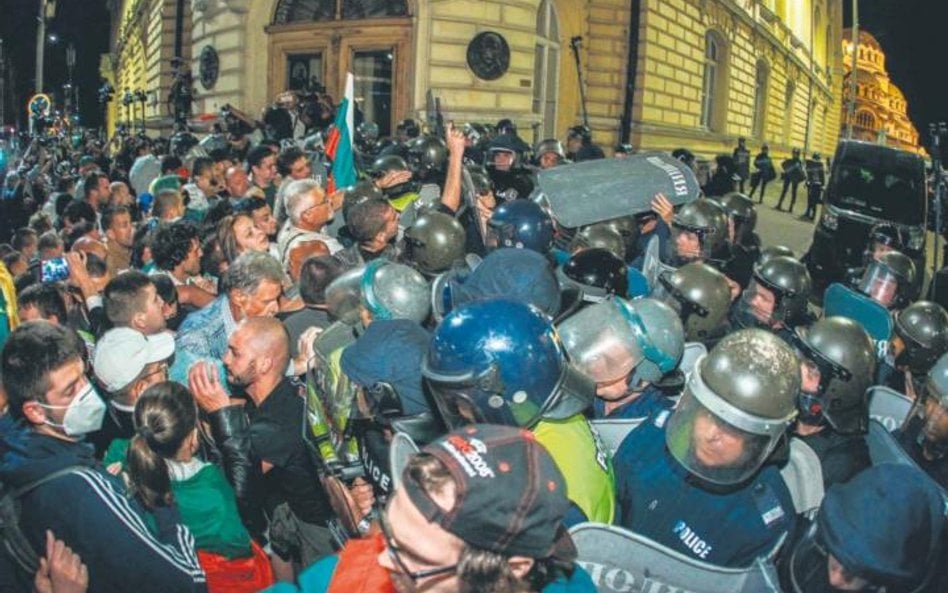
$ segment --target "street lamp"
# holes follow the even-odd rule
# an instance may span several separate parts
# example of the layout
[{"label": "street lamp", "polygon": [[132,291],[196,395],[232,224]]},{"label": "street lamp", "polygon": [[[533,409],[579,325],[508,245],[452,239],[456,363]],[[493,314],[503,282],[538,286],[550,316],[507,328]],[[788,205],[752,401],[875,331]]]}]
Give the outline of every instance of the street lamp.
[{"label": "street lamp", "polygon": [[35,85],[36,93],[42,93],[44,84],[43,80],[44,70],[44,56],[46,40],[46,22],[55,16],[56,0],[40,0],[39,4],[36,49],[36,60]]},{"label": "street lamp", "polygon": [[850,87],[847,123],[847,139],[852,139],[853,131],[853,124],[855,115],[857,84],[857,75],[858,71],[857,64],[859,37],[858,0],[852,0],[853,22],[851,40],[851,60]]}]

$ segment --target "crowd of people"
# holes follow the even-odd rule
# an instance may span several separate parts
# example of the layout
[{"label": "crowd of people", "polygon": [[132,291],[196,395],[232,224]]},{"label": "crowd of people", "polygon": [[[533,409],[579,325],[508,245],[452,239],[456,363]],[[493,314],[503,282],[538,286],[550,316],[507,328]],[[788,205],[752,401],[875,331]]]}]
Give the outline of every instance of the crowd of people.
[{"label": "crowd of people", "polygon": [[[604,587],[583,568],[596,551],[576,547],[567,528],[588,522],[626,529],[697,565],[746,569],[761,560],[774,567],[785,593],[837,591],[936,592],[948,588],[945,503],[948,480],[948,312],[920,296],[920,269],[900,251],[904,238],[895,224],[874,225],[861,267],[840,282],[854,309],[880,311],[894,331],[881,337],[860,315],[822,315],[801,255],[757,236],[755,192],[776,177],[765,146],[752,162],[743,138],[682,205],[656,192],[647,211],[567,229],[547,202],[531,199],[542,171],[606,157],[584,125],[530,147],[509,120],[427,130],[409,118],[387,139],[363,122],[356,139],[357,183],[335,190],[322,130],[307,129],[291,100],[259,124],[228,113],[203,140],[182,130],[167,139],[125,135],[105,146],[90,134],[35,136],[7,159],[0,211],[0,591],[76,592],[275,591],[589,592]],[[902,395],[912,408],[887,437],[911,462],[879,463],[870,456],[870,394],[877,385]],[[815,215],[825,174],[818,154],[803,164],[797,151],[784,167],[782,202],[807,180],[809,219]],[[821,495],[807,499],[786,476],[802,448],[813,461],[803,480]],[[604,418],[629,428],[613,443],[599,433]],[[631,145],[618,145],[613,158],[639,159]],[[693,153],[681,149],[676,166],[695,169]]]}]

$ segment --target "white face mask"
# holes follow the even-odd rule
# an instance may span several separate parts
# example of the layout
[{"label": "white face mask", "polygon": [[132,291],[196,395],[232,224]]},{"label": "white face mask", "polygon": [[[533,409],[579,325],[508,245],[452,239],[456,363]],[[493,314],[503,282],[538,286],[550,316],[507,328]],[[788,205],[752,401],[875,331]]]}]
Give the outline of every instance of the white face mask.
[{"label": "white face mask", "polygon": [[66,409],[62,424],[58,424],[45,420],[47,425],[62,429],[67,436],[79,436],[94,432],[101,428],[106,408],[106,404],[100,397],[91,383],[87,383],[84,389],[73,398],[68,406],[57,406],[42,404],[38,404],[47,409]]}]

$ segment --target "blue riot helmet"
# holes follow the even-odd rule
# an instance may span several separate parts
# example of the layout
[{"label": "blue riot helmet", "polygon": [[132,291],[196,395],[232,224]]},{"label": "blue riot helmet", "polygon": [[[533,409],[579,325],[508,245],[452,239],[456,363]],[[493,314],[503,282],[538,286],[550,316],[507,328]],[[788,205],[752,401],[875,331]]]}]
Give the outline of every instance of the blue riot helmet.
[{"label": "blue riot helmet", "polygon": [[488,223],[488,229],[486,242],[489,248],[494,249],[501,247],[526,248],[545,254],[552,248],[554,230],[551,217],[534,202],[527,200],[514,200],[499,205],[494,211]]},{"label": "blue riot helmet", "polygon": [[549,318],[533,306],[504,299],[496,299],[469,303],[450,312],[438,326],[422,364],[422,372],[434,401],[447,428],[479,422],[530,428],[542,419],[567,419],[585,410],[595,397],[595,384],[572,366],[562,343]]}]

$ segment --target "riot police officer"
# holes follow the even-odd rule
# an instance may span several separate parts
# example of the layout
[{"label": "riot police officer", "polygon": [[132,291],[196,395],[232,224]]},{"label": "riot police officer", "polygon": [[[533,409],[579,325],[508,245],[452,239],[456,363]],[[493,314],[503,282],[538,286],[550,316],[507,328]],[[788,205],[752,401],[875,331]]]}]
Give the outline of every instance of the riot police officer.
[{"label": "riot police officer", "polygon": [[674,412],[660,412],[628,435],[614,457],[618,499],[617,523],[687,556],[719,566],[746,567],[759,557],[772,552],[787,532],[792,532],[796,520],[793,502],[777,468],[767,463],[796,415],[795,399],[800,386],[799,364],[793,350],[773,334],[757,329],[735,331],[721,340],[709,353],[699,359],[689,377],[682,398]]},{"label": "riot police officer", "polygon": [[488,228],[486,244],[489,250],[501,247],[509,247],[530,249],[546,255],[552,247],[553,241],[553,223],[550,215],[533,202],[528,200],[516,200],[503,203],[496,207],[488,223]]},{"label": "riot police officer", "polygon": [[458,221],[446,214],[436,211],[425,211],[418,216],[413,225],[406,230],[404,236],[404,257],[407,262],[413,265],[423,274],[430,277],[445,271],[458,261],[464,259],[466,238],[464,229]]},{"label": "riot police officer", "polygon": [[814,220],[817,206],[822,200],[822,192],[825,185],[825,168],[819,152],[814,152],[811,159],[806,160],[807,207],[804,213],[800,218],[802,220]]},{"label": "riot police officer", "polygon": [[731,304],[731,293],[726,277],[720,272],[708,265],[700,262],[693,262],[669,273],[662,274],[660,278],[665,296],[663,300],[676,311],[683,324],[686,340],[690,342],[699,342],[710,348],[731,329],[727,319]]},{"label": "riot police officer", "polygon": [[767,184],[777,177],[774,168],[772,160],[769,154],[769,147],[765,143],[761,148],[760,152],[756,155],[753,162],[755,170],[751,177],[751,187],[749,195],[752,199],[757,188],[760,187],[760,197],[757,203],[762,203]]},{"label": "riot police officer", "polygon": [[346,272],[334,280],[326,289],[326,303],[332,317],[346,324],[367,326],[375,319],[408,319],[420,324],[426,320],[430,313],[430,289],[427,280],[416,270],[406,265],[377,258],[364,266]]},{"label": "riot police officer", "polygon": [[574,254],[584,249],[597,248],[604,249],[624,259],[626,252],[626,244],[621,234],[607,223],[595,223],[581,228],[574,236],[569,244],[569,251]]},{"label": "riot police officer", "polygon": [[716,267],[721,267],[729,258],[727,246],[728,226],[726,213],[718,203],[708,199],[698,199],[684,205],[672,218],[672,239],[669,243],[673,251],[668,262],[677,267],[693,261],[705,261]]},{"label": "riot police officer", "polygon": [[733,151],[732,156],[735,166],[736,173],[739,178],[739,192],[744,193],[744,185],[750,175],[749,166],[750,168],[750,153],[746,146],[746,139],[740,136],[737,147]]},{"label": "riot police officer", "polygon": [[906,424],[894,433],[902,447],[923,470],[943,488],[948,489],[948,353],[941,356],[928,373],[926,384],[922,392],[918,394],[917,404]]},{"label": "riot police officer", "polygon": [[740,193],[733,192],[721,197],[720,202],[727,214],[728,220],[728,234],[731,252],[731,257],[725,269],[727,276],[735,280],[743,289],[749,283],[753,266],[759,258],[761,242],[755,231],[757,219],[757,213],[752,199]]},{"label": "riot police officer", "polygon": [[549,451],[565,477],[573,507],[565,519],[569,524],[584,520],[611,523],[615,507],[615,497],[610,464],[582,413],[590,406],[595,392],[593,382],[572,366],[548,317],[530,305],[503,299],[491,299],[466,304],[450,312],[438,326],[422,363],[422,372],[436,407],[447,428],[451,429],[476,422],[483,422],[528,428]]},{"label": "riot police officer", "polygon": [[543,140],[536,145],[534,152],[535,165],[541,170],[553,168],[567,162],[565,151],[561,142],[554,138]]},{"label": "riot police officer", "polygon": [[868,264],[856,288],[861,292],[890,310],[902,309],[917,298],[919,290],[916,279],[916,270],[914,262],[907,256],[897,251],[890,251],[883,254],[879,259]]},{"label": "riot police officer", "polygon": [[591,414],[597,418],[645,418],[658,411],[670,409],[673,402],[655,384],[678,367],[684,348],[684,333],[680,320],[671,308],[657,300],[648,298],[626,301],[620,298],[604,301],[581,310],[560,323],[557,329],[571,360],[579,369],[596,383],[596,397]]},{"label": "riot police officer", "polygon": [[503,201],[510,201],[520,198],[527,198],[533,190],[534,186],[532,175],[524,166],[524,142],[517,137],[507,134],[501,134],[488,143],[486,151],[486,166],[494,186],[494,194]]},{"label": "riot police officer", "polygon": [[791,159],[785,159],[781,164],[783,171],[782,175],[783,183],[783,188],[777,206],[774,208],[782,212],[782,205],[788,191],[791,187],[791,201],[787,211],[792,213],[797,197],[798,184],[806,179],[806,172],[804,171],[800,148],[793,148]]},{"label": "riot police officer", "polygon": [[929,371],[942,354],[948,351],[948,313],[938,304],[928,301],[917,301],[894,315],[893,334],[890,340],[890,347],[880,367],[877,382],[913,397],[922,390],[924,380]]},{"label": "riot police officer", "polygon": [[592,142],[592,132],[588,126],[580,124],[569,128],[567,135],[567,156],[574,162],[578,162],[586,160],[592,160],[605,158],[602,148]]},{"label": "riot police officer", "polygon": [[590,248],[582,250],[575,254],[561,267],[557,269],[557,277],[563,292],[573,293],[573,299],[579,303],[596,303],[615,296],[626,297],[628,290],[628,274],[625,262],[608,250],[600,248]]},{"label": "riot police officer", "polygon": [[390,154],[377,157],[371,168],[371,174],[376,185],[399,213],[403,212],[417,199],[420,188],[420,184],[412,180],[413,174],[406,160],[398,155]]},{"label": "riot police officer", "polygon": [[817,321],[810,328],[797,328],[794,343],[800,356],[801,376],[801,389],[797,403],[799,412],[795,432],[817,455],[821,463],[823,481],[826,486],[847,481],[870,465],[869,451],[864,436],[868,428],[869,414],[866,394],[875,372],[876,360],[873,342],[864,329],[852,320],[840,317],[828,317]]},{"label": "riot police officer", "polygon": [[778,256],[769,259],[766,263],[755,267],[750,284],[732,308],[731,321],[738,327],[761,327],[773,331],[789,341],[792,329],[799,325],[805,325],[812,320],[807,308],[811,285],[810,276],[805,266],[798,261],[785,256]]}]

